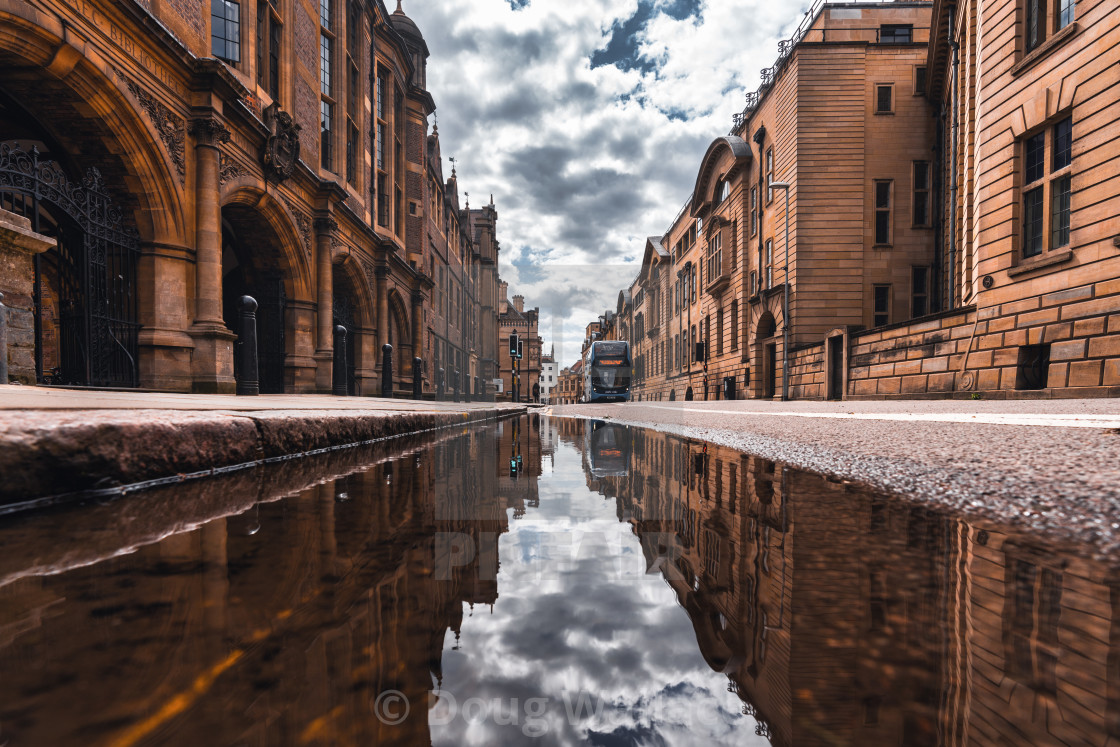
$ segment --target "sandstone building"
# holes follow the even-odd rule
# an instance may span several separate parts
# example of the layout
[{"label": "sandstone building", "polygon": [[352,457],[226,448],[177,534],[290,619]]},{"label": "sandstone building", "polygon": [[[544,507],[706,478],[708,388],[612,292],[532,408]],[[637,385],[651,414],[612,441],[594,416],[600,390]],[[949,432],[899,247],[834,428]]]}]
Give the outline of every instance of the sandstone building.
[{"label": "sandstone building", "polygon": [[28,377],[51,383],[209,392],[232,392],[239,373],[234,358],[240,296],[257,300],[260,383],[264,392],[331,391],[336,326],[346,329],[346,387],[353,394],[380,392],[382,345],[394,347],[394,389],[410,389],[412,358],[422,358],[426,391],[433,392],[435,368],[451,364],[483,382],[496,374],[497,249],[494,206],[475,211],[460,203],[457,173],[444,177],[438,131],[428,125],[436,105],[426,88],[427,44],[399,5],[391,14],[381,0],[214,0],[81,0],[77,2],[3,0],[0,17],[0,208],[32,219],[34,230],[59,242],[34,261],[35,373]]},{"label": "sandstone building", "polygon": [[979,8],[971,2],[836,3],[819,0],[751,95],[728,136],[715,139],[700,165],[692,195],[664,235],[649,238],[638,278],[618,298],[620,328],[635,347],[636,399],[829,398],[994,393],[1043,396],[1120,395],[1120,263],[1119,182],[1107,165],[1113,155],[1120,83],[1107,74],[1120,60],[1120,21],[1107,3],[1082,0],[1051,4],[1004,0]]},{"label": "sandstone building", "polygon": [[[541,393],[540,383],[543,341],[539,334],[539,308],[526,310],[524,296],[514,295],[511,302],[508,298],[508,283],[499,280],[498,329],[497,341],[498,349],[498,369],[501,382],[500,390],[506,398],[521,402],[538,401]],[[511,356],[510,338],[514,334],[522,343],[522,357],[520,361]]]}]

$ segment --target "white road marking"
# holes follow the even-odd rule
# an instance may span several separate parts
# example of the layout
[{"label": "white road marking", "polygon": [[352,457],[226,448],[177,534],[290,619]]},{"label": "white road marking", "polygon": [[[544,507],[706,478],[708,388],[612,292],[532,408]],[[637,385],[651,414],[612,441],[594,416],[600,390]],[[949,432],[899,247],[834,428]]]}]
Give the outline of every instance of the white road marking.
[{"label": "white road marking", "polygon": [[794,417],[816,419],[898,421],[903,422],[960,423],[1075,428],[1113,429],[1120,428],[1120,415],[1087,414],[1083,415],[1056,414],[936,413],[837,413],[769,411],[722,410],[646,405],[638,405],[652,409],[701,414],[717,414],[771,417]]}]

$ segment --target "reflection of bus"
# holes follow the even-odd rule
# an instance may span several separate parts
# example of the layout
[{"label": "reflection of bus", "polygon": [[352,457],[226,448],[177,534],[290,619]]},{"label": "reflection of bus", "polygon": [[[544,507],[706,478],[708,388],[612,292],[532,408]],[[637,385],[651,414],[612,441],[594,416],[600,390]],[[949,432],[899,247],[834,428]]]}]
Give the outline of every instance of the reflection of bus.
[{"label": "reflection of bus", "polygon": [[631,450],[631,435],[628,427],[596,420],[588,423],[585,438],[585,446],[590,465],[590,471],[593,478],[620,476],[627,476]]},{"label": "reflection of bus", "polygon": [[591,343],[585,354],[583,362],[583,402],[629,402],[632,370],[629,343],[624,341],[596,341]]}]

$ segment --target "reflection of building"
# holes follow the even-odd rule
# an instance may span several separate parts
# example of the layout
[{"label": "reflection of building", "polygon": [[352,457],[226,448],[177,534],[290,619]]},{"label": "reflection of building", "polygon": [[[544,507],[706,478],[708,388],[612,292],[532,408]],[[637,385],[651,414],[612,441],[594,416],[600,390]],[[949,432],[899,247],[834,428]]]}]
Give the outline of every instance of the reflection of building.
[{"label": "reflection of building", "polygon": [[488,344],[480,335],[496,322],[496,246],[492,236],[476,238],[479,220],[493,228],[493,216],[460,208],[457,177],[444,178],[438,133],[428,126],[435,104],[426,87],[427,43],[403,10],[390,13],[382,1],[262,2],[75,2],[11,0],[0,12],[0,208],[31,217],[36,231],[59,239],[35,264],[38,296],[20,304],[38,309],[34,333],[38,374],[24,377],[44,382],[231,393],[240,371],[233,357],[242,294],[257,299],[259,382],[265,393],[331,391],[337,326],[347,328],[345,385],[352,394],[380,391],[383,343],[394,345],[394,387],[409,389],[413,357],[425,360],[428,392],[434,387],[430,361],[487,377]]},{"label": "reflection of building", "polygon": [[[3,737],[22,744],[163,743],[172,733],[176,742],[206,744],[429,744],[428,699],[441,680],[445,635],[460,631],[466,605],[493,604],[497,597],[498,538],[508,530],[508,508],[517,513],[536,499],[535,484],[540,472],[540,436],[528,428],[522,432],[523,470],[515,483],[502,474],[512,441],[508,422],[504,439],[482,430],[399,454],[386,461],[350,465],[363,469],[286,498],[179,533],[175,518],[167,527],[149,527],[161,540],[121,557],[121,547],[93,565],[82,564],[59,574],[13,573],[9,562],[0,578],[0,660],[5,696],[0,706]],[[383,724],[371,709],[379,694],[399,690],[410,702],[410,716],[398,727]],[[207,494],[217,513],[230,492]],[[279,496],[288,493],[292,482],[285,479],[274,486]]]},{"label": "reflection of building", "polygon": [[[663,574],[692,620],[700,648],[713,670],[724,672],[774,745],[874,744],[903,746],[985,744],[1105,744],[1120,728],[1120,636],[1108,569],[1080,558],[1057,555],[1003,530],[985,529],[900,500],[881,497],[761,459],[668,435],[633,429],[631,466],[626,477],[593,476],[587,460],[589,488],[617,498],[620,519],[631,523],[642,544],[649,567]],[[586,441],[586,422],[560,420],[561,439],[581,448]]]},{"label": "reflection of building", "polygon": [[[499,374],[502,381],[502,391],[508,396],[522,402],[539,400],[541,390],[540,385],[541,363],[543,341],[538,334],[539,308],[526,310],[524,297],[516,294],[511,301],[507,299],[508,283],[500,282],[500,292],[498,326],[498,338]],[[522,343],[522,360],[516,360],[511,355],[509,342],[511,335],[516,335]],[[519,385],[515,392],[515,378]]]}]

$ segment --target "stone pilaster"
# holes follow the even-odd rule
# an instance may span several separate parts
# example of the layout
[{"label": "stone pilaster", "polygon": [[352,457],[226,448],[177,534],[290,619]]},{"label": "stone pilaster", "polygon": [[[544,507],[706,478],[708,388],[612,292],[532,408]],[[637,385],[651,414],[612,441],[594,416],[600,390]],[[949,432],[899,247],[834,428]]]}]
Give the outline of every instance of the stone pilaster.
[{"label": "stone pilaster", "polygon": [[222,312],[222,235],[221,224],[220,145],[230,141],[230,132],[219,120],[208,116],[192,120],[188,132],[195,139],[196,251],[195,317],[190,333],[195,343],[192,365],[193,389],[198,392],[234,393],[235,385],[233,370],[233,342],[237,337],[225,327]]},{"label": "stone pilaster", "polygon": [[0,312],[7,315],[3,330],[0,330],[0,354],[8,372],[0,384],[6,384],[12,381],[29,384],[36,383],[35,359],[34,282],[34,255],[45,252],[56,245],[55,240],[32,232],[30,220],[0,209],[0,305]]},{"label": "stone pilaster", "polygon": [[337,221],[328,216],[315,219],[317,284],[317,326],[315,359],[317,364],[316,388],[321,392],[331,392],[333,388],[333,246],[334,236],[338,229]]}]

